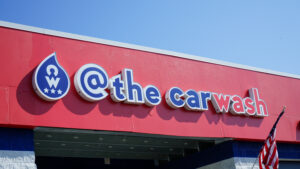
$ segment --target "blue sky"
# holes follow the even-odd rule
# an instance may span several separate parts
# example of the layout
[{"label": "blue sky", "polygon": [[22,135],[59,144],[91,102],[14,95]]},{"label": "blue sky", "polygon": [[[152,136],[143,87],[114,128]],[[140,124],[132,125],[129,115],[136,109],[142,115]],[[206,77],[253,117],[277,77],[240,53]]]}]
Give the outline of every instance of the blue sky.
[{"label": "blue sky", "polygon": [[180,0],[94,0],[79,1],[73,0],[47,0],[43,1],[37,0],[0,0],[0,20],[83,35],[162,49],[196,55],[236,63],[300,75],[300,0],[206,0]]}]

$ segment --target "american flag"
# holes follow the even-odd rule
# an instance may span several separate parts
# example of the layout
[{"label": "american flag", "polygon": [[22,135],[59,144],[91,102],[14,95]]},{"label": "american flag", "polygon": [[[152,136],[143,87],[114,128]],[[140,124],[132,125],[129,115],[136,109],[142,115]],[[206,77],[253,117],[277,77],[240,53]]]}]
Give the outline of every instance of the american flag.
[{"label": "american flag", "polygon": [[262,169],[278,169],[279,167],[279,160],[276,142],[275,138],[276,134],[276,127],[279,120],[283,114],[285,110],[285,106],[282,112],[281,112],[272,128],[270,133],[266,140],[265,141],[264,145],[260,151],[259,158],[259,168]]}]

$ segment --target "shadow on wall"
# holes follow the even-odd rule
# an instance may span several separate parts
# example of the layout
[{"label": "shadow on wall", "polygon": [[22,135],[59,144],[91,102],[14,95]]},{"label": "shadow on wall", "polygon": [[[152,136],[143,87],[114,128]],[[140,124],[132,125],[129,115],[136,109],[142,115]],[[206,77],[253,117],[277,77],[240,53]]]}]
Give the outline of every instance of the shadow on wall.
[{"label": "shadow on wall", "polygon": [[140,105],[128,104],[122,102],[120,103],[115,102],[108,96],[107,98],[100,101],[99,102],[98,107],[100,112],[104,115],[108,115],[113,114],[114,116],[123,117],[130,117],[134,116],[138,118],[146,118],[150,113],[154,107],[149,107],[143,104],[144,105]]},{"label": "shadow on wall", "polygon": [[[259,127],[263,121],[264,118],[260,117],[254,117],[243,115],[234,115],[229,112],[230,113],[222,114],[223,115],[219,114],[222,116],[222,122],[227,125],[235,125],[241,127],[247,126],[252,127]],[[249,92],[247,91],[245,91],[243,95],[241,95],[242,98],[249,97]],[[212,106],[211,102],[210,103]],[[212,110],[214,110],[213,108]]]},{"label": "shadow on wall", "polygon": [[234,115],[229,112],[227,113],[216,113],[215,109],[210,101],[208,103],[208,110],[204,111],[189,111],[184,108],[182,108],[174,109],[168,106],[164,98],[166,97],[163,97],[162,102],[160,105],[156,106],[157,112],[159,116],[160,117],[165,120],[169,120],[173,118],[174,118],[179,122],[189,122],[196,123],[198,122],[200,118],[206,118],[207,121],[211,124],[218,124],[221,120],[224,124],[228,125],[247,126],[255,127],[259,127],[261,124],[263,120],[263,118],[244,116],[246,115]]},{"label": "shadow on wall", "polygon": [[74,82],[73,81],[75,74],[72,75],[74,76],[70,77],[70,79],[71,83],[69,92],[68,93],[64,98],[62,98],[63,103],[68,110],[73,113],[77,115],[84,115],[90,112],[98,103],[99,102],[90,102],[86,101],[77,94],[75,87],[72,82]]},{"label": "shadow on wall", "polygon": [[22,108],[25,111],[33,115],[41,115],[49,111],[51,108],[56,102],[49,102],[45,101],[37,96],[37,95],[33,89],[32,84],[32,76],[34,72],[35,68],[29,72],[21,81],[17,87],[16,96],[18,103]]},{"label": "shadow on wall", "polygon": [[183,108],[174,109],[168,106],[165,100],[165,96],[162,97],[162,102],[157,106],[156,107],[157,113],[161,119],[162,118],[164,120],[170,120],[173,118],[174,118],[179,122],[191,122],[196,123],[202,115],[203,112],[188,111]]}]

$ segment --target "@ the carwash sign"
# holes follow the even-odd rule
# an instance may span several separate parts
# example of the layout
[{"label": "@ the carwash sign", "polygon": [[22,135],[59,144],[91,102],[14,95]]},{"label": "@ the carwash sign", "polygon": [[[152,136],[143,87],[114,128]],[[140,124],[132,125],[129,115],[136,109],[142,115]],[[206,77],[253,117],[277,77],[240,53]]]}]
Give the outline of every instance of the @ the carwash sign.
[{"label": "@ the carwash sign", "polygon": [[[90,63],[82,66],[76,73],[74,79],[74,83],[77,93],[84,99],[91,102],[99,101],[105,98],[109,95],[114,102],[123,102],[127,104],[145,104],[148,106],[155,106],[161,103],[162,97],[158,88],[153,85],[148,85],[144,88],[138,83],[134,81],[133,70],[126,68],[122,70],[121,74],[116,75],[109,79],[109,78],[104,68],[96,64]],[[256,117],[263,117],[268,116],[267,104],[260,98],[258,89],[254,88],[249,89],[249,97],[243,98],[237,95],[227,95],[220,93],[205,91],[198,91],[191,89],[184,91],[178,87],[172,87],[165,93],[165,101],[172,109],[179,109],[183,108],[189,111],[204,111],[208,110],[208,102],[211,102],[214,108],[216,113],[230,113],[234,115],[240,115]],[[46,58],[37,68],[33,77],[33,86],[37,94],[44,99],[50,101],[57,100],[65,96],[70,87],[70,82],[68,74],[64,70],[57,62],[55,53]],[[110,90],[110,94],[105,91],[108,89]]]},{"label": "@ the carwash sign", "polygon": [[42,98],[47,101],[54,101],[60,99],[65,96],[68,92],[70,87],[70,82],[69,77],[67,73],[59,64],[56,57],[56,53],[53,53],[44,59],[35,70],[32,81],[33,87],[36,93]]}]

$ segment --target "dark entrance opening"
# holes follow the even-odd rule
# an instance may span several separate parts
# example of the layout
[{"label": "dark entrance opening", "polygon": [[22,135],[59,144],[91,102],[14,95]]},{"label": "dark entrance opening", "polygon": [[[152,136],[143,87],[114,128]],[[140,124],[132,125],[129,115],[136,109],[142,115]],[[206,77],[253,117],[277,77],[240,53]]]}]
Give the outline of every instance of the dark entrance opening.
[{"label": "dark entrance opening", "polygon": [[37,169],[42,169],[97,169],[116,169],[114,168],[122,169],[129,168],[133,169],[138,168],[149,169],[160,168],[171,161],[179,159],[214,145],[217,140],[210,138],[196,138],[159,135],[123,132],[100,131],[54,128],[38,127],[34,129],[34,140]]}]

